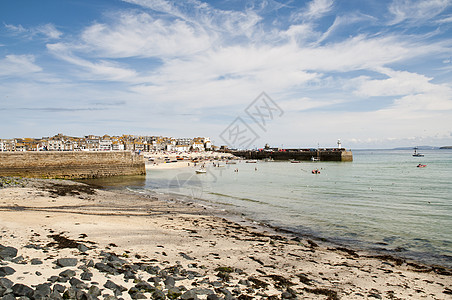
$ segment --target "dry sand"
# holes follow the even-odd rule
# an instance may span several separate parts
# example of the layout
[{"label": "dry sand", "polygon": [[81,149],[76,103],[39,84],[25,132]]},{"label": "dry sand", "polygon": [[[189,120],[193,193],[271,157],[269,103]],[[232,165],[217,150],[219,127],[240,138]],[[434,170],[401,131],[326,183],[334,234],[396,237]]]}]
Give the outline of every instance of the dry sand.
[{"label": "dry sand", "polygon": [[[98,190],[68,181],[44,180],[31,180],[19,187],[0,188],[0,245],[18,249],[16,258],[0,259],[0,267],[10,267],[16,272],[4,276],[16,284],[21,283],[33,289],[39,284],[45,283],[54,288],[58,283],[60,291],[68,297],[75,291],[88,294],[88,288],[99,287],[98,299],[131,298],[157,298],[163,294],[176,298],[180,294],[183,299],[370,299],[452,299],[451,270],[411,263],[389,256],[379,257],[343,248],[329,246],[257,225],[253,225],[245,220],[233,222],[195,203],[179,201],[168,196],[156,197]],[[83,280],[83,286],[74,279],[67,281],[60,273],[66,270],[75,270],[73,278],[80,279],[83,274],[91,273],[93,277]],[[60,267],[56,262],[58,258],[77,258],[77,266]],[[117,268],[110,272],[103,270],[101,263]],[[150,284],[154,290],[141,288],[144,284]],[[112,282],[121,287],[111,287]]]}]

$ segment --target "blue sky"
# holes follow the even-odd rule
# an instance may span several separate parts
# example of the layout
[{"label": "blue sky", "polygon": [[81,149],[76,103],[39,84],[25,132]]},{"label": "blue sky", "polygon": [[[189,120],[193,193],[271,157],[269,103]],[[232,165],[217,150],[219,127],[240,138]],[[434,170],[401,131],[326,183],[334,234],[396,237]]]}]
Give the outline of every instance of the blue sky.
[{"label": "blue sky", "polygon": [[[238,116],[253,130],[257,138],[252,146],[260,147],[265,144],[288,147],[334,146],[339,137],[346,148],[385,148],[422,145],[452,145],[452,1],[380,0],[245,1],[231,0],[200,1],[132,0],[65,0],[26,1],[2,0],[0,6],[0,138],[39,137],[62,133],[75,136],[111,134],[160,135],[178,137],[209,136],[218,145],[224,144],[224,132]],[[267,120],[265,127],[260,127],[246,114],[246,109],[262,92],[266,93],[283,113]]]}]

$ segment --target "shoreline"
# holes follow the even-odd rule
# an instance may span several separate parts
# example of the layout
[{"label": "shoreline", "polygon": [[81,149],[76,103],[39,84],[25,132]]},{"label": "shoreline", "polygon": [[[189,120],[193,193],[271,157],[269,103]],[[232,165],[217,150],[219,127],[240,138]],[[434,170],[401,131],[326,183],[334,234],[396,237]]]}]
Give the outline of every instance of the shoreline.
[{"label": "shoreline", "polygon": [[[27,180],[22,184],[0,189],[0,227],[2,231],[1,246],[17,248],[18,252],[16,258],[22,256],[25,264],[3,259],[0,263],[15,270],[14,274],[5,276],[13,282],[30,286],[43,283],[51,276],[58,276],[65,268],[55,269],[55,260],[69,256],[78,258],[76,277],[80,278],[83,268],[94,274],[91,281],[84,281],[86,285],[97,286],[106,295],[119,294],[118,290],[104,287],[108,280],[127,289],[121,292],[121,297],[128,299],[134,295],[134,280],[126,280],[123,271],[125,265],[132,265],[129,276],[141,277],[147,284],[151,278],[159,277],[160,281],[151,285],[167,294],[172,287],[163,281],[175,282],[174,286],[182,294],[191,292],[201,299],[221,297],[244,299],[281,297],[307,299],[360,299],[367,297],[401,299],[421,297],[429,299],[443,299],[452,293],[450,282],[450,269],[424,265],[399,260],[395,257],[370,257],[364,252],[341,247],[330,248],[306,238],[302,238],[245,220],[232,221],[214,214],[210,209],[170,195],[145,196],[122,192],[98,190],[86,185],[66,181],[50,180]],[[117,271],[120,275],[105,276],[104,272],[88,263],[109,263],[104,253],[113,251],[117,257],[126,261]],[[73,248],[56,249],[48,245],[55,241],[55,234],[90,248],[84,252]],[[161,268],[177,267],[179,274],[151,274],[136,267],[141,264]],[[33,259],[41,261],[40,266],[33,265]],[[153,294],[147,291],[141,293],[148,298]],[[70,287],[70,281],[59,284]],[[34,273],[38,268],[41,275]]]}]

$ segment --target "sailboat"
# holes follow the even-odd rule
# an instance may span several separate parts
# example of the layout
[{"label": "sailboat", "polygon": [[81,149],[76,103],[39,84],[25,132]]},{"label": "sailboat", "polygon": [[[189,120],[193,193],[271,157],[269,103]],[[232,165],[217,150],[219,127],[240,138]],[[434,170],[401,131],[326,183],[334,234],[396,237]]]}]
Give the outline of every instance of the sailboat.
[{"label": "sailboat", "polygon": [[424,157],[424,155],[418,152],[417,151],[418,147],[415,147],[414,150],[414,154],[411,156],[416,157]]}]

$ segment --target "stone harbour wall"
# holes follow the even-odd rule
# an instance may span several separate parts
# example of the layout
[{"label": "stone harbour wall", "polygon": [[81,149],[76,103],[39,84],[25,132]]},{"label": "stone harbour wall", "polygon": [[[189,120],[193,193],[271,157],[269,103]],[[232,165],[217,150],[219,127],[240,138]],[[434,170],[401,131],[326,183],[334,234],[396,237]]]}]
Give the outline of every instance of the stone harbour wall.
[{"label": "stone harbour wall", "polygon": [[70,179],[93,178],[126,175],[146,175],[144,157],[127,151],[109,152],[74,152],[76,151],[64,152],[43,151],[41,152],[0,152],[0,176],[30,177],[35,178],[59,178]]}]

